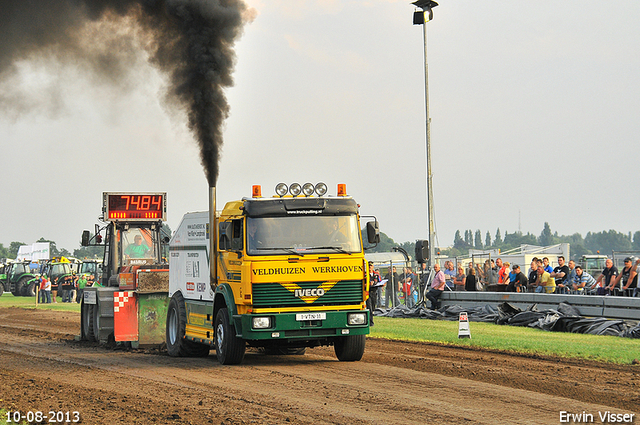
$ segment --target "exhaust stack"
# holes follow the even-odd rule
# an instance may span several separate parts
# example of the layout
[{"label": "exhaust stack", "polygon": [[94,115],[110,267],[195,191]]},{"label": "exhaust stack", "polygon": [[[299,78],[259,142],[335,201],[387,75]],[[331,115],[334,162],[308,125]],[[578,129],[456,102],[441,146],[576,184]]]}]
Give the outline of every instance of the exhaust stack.
[{"label": "exhaust stack", "polygon": [[216,212],[216,187],[213,186],[209,188],[209,232],[210,242],[209,253],[210,275],[210,285],[213,290],[217,284],[217,272],[216,249],[216,245],[218,237],[217,226],[215,218]]}]

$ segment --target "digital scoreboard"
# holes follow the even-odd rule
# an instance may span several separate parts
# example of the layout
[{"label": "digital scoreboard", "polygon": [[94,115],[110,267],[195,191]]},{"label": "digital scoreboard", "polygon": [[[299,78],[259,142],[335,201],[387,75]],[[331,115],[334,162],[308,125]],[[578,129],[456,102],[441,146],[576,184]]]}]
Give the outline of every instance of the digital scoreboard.
[{"label": "digital scoreboard", "polygon": [[111,221],[124,220],[129,221],[150,221],[159,220],[166,221],[166,193],[130,192],[105,192],[103,195],[103,203],[104,221]]}]

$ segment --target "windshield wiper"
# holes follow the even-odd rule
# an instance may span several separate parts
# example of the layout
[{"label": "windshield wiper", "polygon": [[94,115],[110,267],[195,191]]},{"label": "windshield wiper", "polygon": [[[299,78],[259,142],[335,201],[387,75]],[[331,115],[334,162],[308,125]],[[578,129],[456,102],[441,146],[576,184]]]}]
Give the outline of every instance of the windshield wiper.
[{"label": "windshield wiper", "polygon": [[315,246],[308,249],[314,250],[319,249],[317,250],[324,249],[332,249],[336,251],[341,253],[345,253],[351,255],[352,253],[340,247],[334,246]]},{"label": "windshield wiper", "polygon": [[304,256],[305,255],[293,249],[288,247],[266,247],[264,248],[254,248],[258,251],[284,251],[291,254],[300,256]]}]

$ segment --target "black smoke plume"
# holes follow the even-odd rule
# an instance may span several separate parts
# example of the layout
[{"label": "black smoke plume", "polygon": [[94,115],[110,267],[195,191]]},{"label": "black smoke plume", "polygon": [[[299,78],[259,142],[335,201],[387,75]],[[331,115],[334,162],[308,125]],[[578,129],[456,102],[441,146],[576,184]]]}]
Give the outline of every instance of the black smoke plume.
[{"label": "black smoke plume", "polygon": [[[222,141],[222,126],[230,110],[223,90],[233,84],[231,73],[235,62],[234,43],[241,34],[244,23],[252,17],[243,0],[0,0],[0,82],[5,82],[18,71],[19,62],[50,58],[77,66],[109,83],[118,84],[123,81],[140,58],[140,52],[146,52],[147,59],[165,75],[169,83],[166,100],[186,113],[189,127],[200,146],[202,162],[209,185],[215,186],[218,174],[218,163]],[[20,107],[19,98],[0,94],[1,108]]]}]

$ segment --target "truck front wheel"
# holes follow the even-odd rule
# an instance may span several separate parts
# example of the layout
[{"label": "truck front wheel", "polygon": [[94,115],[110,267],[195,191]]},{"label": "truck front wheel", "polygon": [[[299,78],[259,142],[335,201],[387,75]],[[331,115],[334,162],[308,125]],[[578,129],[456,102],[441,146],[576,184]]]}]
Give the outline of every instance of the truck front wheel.
[{"label": "truck front wheel", "polygon": [[235,327],[230,323],[227,309],[223,308],[218,311],[215,320],[215,329],[216,353],[219,362],[224,365],[238,364],[242,362],[245,351],[245,341],[236,336]]},{"label": "truck front wheel", "polygon": [[172,297],[168,306],[166,326],[166,342],[168,354],[173,357],[204,357],[208,356],[210,349],[209,345],[199,344],[185,339],[186,325],[186,309],[184,299],[181,293],[177,292]]},{"label": "truck front wheel", "polygon": [[337,358],[341,361],[358,361],[362,358],[365,349],[366,335],[352,335],[348,336],[335,338],[334,346],[334,350]]}]

